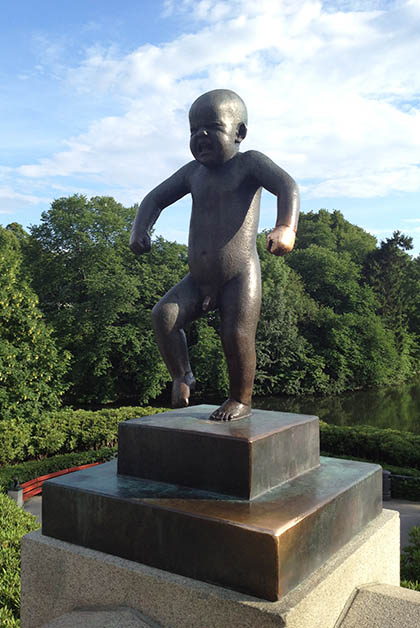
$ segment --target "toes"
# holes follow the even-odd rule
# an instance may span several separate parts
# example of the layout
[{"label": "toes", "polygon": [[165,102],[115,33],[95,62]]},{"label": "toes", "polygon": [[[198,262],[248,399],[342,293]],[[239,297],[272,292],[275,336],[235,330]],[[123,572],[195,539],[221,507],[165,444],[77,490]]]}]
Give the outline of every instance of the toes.
[{"label": "toes", "polygon": [[228,421],[233,421],[237,419],[244,418],[251,414],[250,407],[244,404],[230,400],[227,400],[223,405],[215,410],[210,416],[210,420],[227,422]]}]

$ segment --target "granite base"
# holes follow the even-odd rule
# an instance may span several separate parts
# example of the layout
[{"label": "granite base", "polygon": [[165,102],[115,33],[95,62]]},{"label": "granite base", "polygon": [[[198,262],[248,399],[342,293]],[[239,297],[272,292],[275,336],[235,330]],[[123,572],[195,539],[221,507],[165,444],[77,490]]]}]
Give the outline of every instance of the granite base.
[{"label": "granite base", "polygon": [[393,585],[399,585],[399,516],[397,512],[385,510],[356,536],[292,591],[276,602],[267,602],[242,594],[103,553],[44,536],[39,530],[22,538],[22,582],[21,615],[22,628],[40,628],[52,620],[76,609],[108,606],[133,608],[163,628],[196,628],[204,625],[208,628],[255,628],[255,626],[297,628],[333,628],[350,596],[356,587],[374,582]]}]

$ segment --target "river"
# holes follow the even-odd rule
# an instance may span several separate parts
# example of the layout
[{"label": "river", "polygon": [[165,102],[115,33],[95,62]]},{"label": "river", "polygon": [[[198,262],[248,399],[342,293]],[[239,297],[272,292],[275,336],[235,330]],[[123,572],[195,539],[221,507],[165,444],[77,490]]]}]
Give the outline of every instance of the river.
[{"label": "river", "polygon": [[359,425],[366,424],[381,428],[390,428],[412,432],[420,434],[420,379],[402,385],[374,390],[360,391],[322,398],[318,397],[304,397],[300,398],[286,397],[276,397],[254,398],[253,403],[254,408],[316,415],[325,422],[340,425]]}]

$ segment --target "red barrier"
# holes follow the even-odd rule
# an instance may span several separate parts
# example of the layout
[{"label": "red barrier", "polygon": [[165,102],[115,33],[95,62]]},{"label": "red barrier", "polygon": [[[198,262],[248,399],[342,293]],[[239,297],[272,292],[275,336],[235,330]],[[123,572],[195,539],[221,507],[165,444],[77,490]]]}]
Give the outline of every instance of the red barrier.
[{"label": "red barrier", "polygon": [[43,484],[46,480],[63,475],[98,465],[103,463],[101,462],[96,462],[88,464],[74,467],[58,471],[45,475],[39,477],[28,481],[21,484],[23,491],[23,499],[24,501],[29,498],[41,493]]}]

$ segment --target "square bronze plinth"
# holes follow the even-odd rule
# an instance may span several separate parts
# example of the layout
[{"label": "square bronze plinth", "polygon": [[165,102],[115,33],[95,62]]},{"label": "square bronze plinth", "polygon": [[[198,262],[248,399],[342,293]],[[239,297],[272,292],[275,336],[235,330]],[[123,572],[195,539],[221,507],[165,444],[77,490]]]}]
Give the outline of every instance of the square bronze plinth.
[{"label": "square bronze plinth", "polygon": [[312,469],[319,465],[319,420],[315,416],[259,410],[253,410],[252,416],[235,422],[217,422],[207,419],[217,406],[200,405],[124,422],[119,425],[118,456],[118,473],[221,493],[247,499],[252,499],[288,480]]},{"label": "square bronze plinth", "polygon": [[233,589],[254,596],[274,601],[298,584],[364,528],[382,510],[382,472],[377,465],[322,457],[320,466],[250,501],[189,488],[126,476],[117,473],[115,461],[47,481],[43,487],[43,533],[49,536],[142,563],[158,568]]}]

